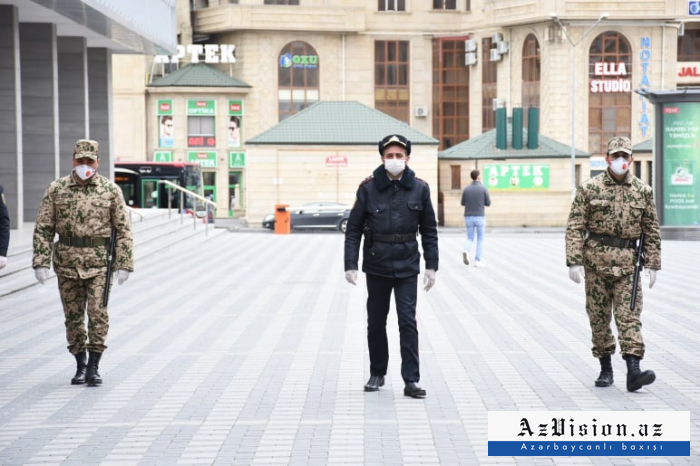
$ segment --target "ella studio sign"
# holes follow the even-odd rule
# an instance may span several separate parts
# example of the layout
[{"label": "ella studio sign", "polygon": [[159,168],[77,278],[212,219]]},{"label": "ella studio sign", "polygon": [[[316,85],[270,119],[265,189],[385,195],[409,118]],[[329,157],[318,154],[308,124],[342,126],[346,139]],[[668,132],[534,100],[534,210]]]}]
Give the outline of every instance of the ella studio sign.
[{"label": "ella studio sign", "polygon": [[177,45],[177,54],[172,56],[166,55],[156,55],[154,59],[155,63],[177,63],[188,55],[190,63],[200,63],[200,56],[204,55],[204,63],[236,63],[235,52],[236,46],[232,44],[191,44],[186,46],[182,45]]},{"label": "ella studio sign", "polygon": [[590,93],[618,93],[631,92],[631,82],[628,77],[627,68],[625,63],[618,63],[596,62],[593,66],[593,71],[596,78],[590,81]]}]

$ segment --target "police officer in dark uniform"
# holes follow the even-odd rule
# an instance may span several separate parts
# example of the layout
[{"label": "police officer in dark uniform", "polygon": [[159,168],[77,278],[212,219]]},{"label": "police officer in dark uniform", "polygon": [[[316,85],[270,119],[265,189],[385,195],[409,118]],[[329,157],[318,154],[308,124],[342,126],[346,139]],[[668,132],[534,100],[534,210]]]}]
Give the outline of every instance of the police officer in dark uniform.
[{"label": "police officer in dark uniform", "polygon": [[435,283],[435,274],[438,268],[438,242],[436,216],[432,205],[428,183],[415,177],[415,172],[407,166],[411,150],[411,142],[401,135],[392,134],[379,141],[379,151],[383,163],[358,188],[356,200],[349,217],[345,239],[345,252],[344,263],[347,282],[357,285],[358,260],[361,238],[365,234],[362,269],[365,273],[368,293],[367,307],[368,321],[367,333],[370,361],[370,376],[364,391],[377,391],[384,383],[389,359],[386,324],[393,289],[398,317],[402,363],[401,372],[405,384],[404,395],[422,399],[427,393],[417,385],[420,379],[419,366],[418,335],[416,319],[417,288],[421,257],[416,233],[420,232],[425,261],[424,288],[427,292]]},{"label": "police officer in dark uniform", "polygon": [[3,188],[0,184],[0,269],[4,268],[7,263],[7,253],[9,245],[10,229],[10,218],[8,209],[6,205]]}]

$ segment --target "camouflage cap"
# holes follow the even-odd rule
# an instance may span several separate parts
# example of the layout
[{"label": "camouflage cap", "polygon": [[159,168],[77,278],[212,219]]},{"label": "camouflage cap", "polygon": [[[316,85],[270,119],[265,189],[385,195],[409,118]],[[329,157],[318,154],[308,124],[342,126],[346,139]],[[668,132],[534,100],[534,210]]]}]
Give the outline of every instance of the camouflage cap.
[{"label": "camouflage cap", "polygon": [[623,152],[630,155],[632,154],[632,144],[630,139],[626,137],[614,137],[609,140],[607,147],[607,154],[609,155],[618,152]]},{"label": "camouflage cap", "polygon": [[74,158],[78,158],[85,157],[95,160],[99,160],[99,143],[94,140],[85,139],[81,139],[76,142],[74,152]]}]

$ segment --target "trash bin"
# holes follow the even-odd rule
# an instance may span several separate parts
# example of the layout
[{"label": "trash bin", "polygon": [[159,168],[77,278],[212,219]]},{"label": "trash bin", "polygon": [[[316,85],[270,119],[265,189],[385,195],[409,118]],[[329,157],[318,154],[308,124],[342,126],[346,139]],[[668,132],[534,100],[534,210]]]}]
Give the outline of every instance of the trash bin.
[{"label": "trash bin", "polygon": [[286,209],[290,206],[287,204],[276,204],[275,207],[275,234],[290,234],[291,230],[291,213]]}]

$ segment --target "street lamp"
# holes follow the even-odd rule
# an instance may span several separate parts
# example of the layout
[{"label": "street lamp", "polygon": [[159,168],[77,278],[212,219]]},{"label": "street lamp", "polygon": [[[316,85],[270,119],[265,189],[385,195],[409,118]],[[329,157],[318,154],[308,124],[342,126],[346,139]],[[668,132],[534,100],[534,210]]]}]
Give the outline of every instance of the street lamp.
[{"label": "street lamp", "polygon": [[575,88],[576,66],[576,58],[575,51],[576,47],[598,24],[609,16],[609,13],[605,12],[599,16],[596,22],[585,31],[578,40],[574,42],[563,25],[557,13],[551,13],[550,16],[558,25],[568,40],[572,47],[572,63],[571,68],[572,72],[571,89],[571,174],[572,198],[574,198],[576,190],[575,159]]}]

